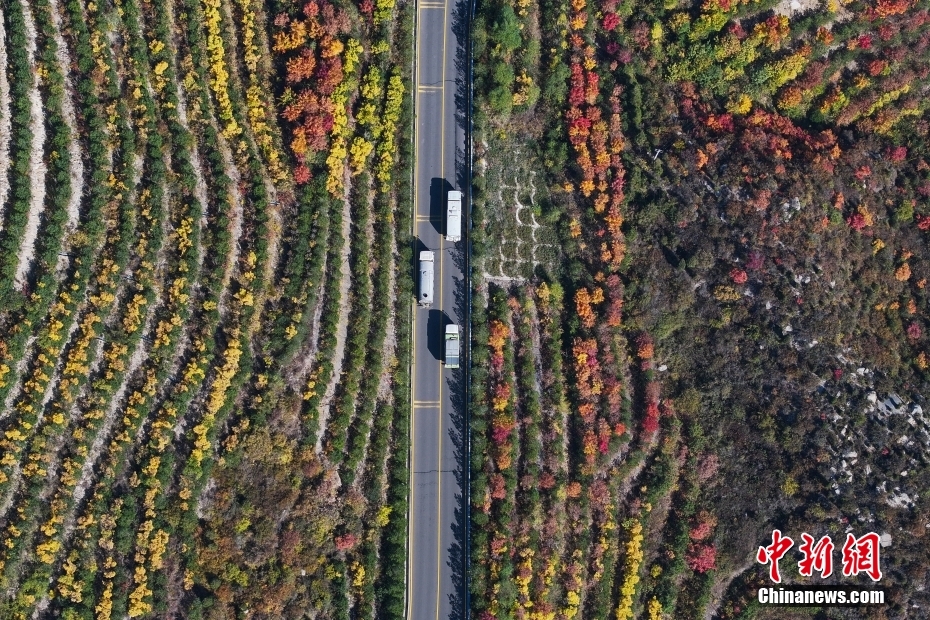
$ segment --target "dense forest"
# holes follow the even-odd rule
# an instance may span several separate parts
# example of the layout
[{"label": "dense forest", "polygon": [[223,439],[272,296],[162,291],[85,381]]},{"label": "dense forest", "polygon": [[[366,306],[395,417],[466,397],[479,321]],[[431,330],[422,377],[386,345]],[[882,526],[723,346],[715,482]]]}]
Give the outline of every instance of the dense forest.
[{"label": "dense forest", "polygon": [[[479,0],[474,28],[475,108],[472,435],[472,612],[476,618],[922,618],[927,614],[930,421],[924,412],[928,375],[930,167],[926,95],[930,73],[930,5],[920,1],[796,1]],[[884,607],[793,610],[759,607],[754,592],[771,581],[756,549],[771,543],[774,528],[800,542],[802,533],[833,538],[837,568],[846,534],[889,534],[880,562],[890,599]],[[871,585],[869,576],[801,577],[797,545],[780,563],[787,584]]]}]

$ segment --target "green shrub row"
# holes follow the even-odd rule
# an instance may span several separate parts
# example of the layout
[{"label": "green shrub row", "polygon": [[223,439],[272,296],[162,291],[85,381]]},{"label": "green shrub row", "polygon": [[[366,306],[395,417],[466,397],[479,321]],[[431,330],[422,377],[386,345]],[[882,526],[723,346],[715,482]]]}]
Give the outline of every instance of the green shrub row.
[{"label": "green shrub row", "polygon": [[[373,305],[378,303],[373,297],[370,271],[371,249],[368,237],[369,213],[369,199],[371,195],[370,178],[366,172],[357,177],[352,193],[352,216],[350,252],[349,256],[351,281],[349,299],[345,302],[351,305],[346,328],[345,350],[342,362],[342,373],[332,403],[325,433],[324,448],[331,463],[336,467],[344,463],[349,427],[353,420],[363,374],[378,373],[380,369],[365,365]],[[349,465],[342,470],[354,479],[354,466]],[[351,460],[357,465],[362,455],[359,451]],[[356,441],[352,444],[356,451],[365,447]],[[352,480],[343,480],[343,484],[350,485]]]},{"label": "green shrub row", "polygon": [[6,207],[3,214],[3,227],[0,231],[0,298],[5,308],[15,308],[23,303],[13,290],[21,243],[27,223],[32,195],[30,169],[39,163],[31,161],[31,146],[32,140],[30,91],[35,80],[27,50],[26,24],[22,3],[11,3],[4,12],[9,83],[10,87],[11,114],[9,188]]},{"label": "green shrub row", "polygon": [[[411,327],[411,301],[414,296],[413,276],[409,271],[413,255],[413,239],[411,235],[411,224],[415,207],[412,182],[412,173],[414,160],[412,139],[413,115],[412,92],[404,95],[401,118],[397,126],[402,128],[397,142],[395,227],[394,231],[396,252],[393,265],[395,270],[395,302],[394,307],[396,347],[396,369],[392,374],[391,405],[383,405],[376,410],[375,418],[391,418],[391,447],[388,459],[387,504],[391,509],[390,521],[383,531],[380,546],[380,569],[376,583],[378,620],[404,617],[406,612],[406,585],[409,482],[409,466]],[[400,11],[398,25],[394,35],[395,65],[402,69],[405,83],[410,84],[413,78],[409,71],[412,50],[414,6],[405,4]]]}]

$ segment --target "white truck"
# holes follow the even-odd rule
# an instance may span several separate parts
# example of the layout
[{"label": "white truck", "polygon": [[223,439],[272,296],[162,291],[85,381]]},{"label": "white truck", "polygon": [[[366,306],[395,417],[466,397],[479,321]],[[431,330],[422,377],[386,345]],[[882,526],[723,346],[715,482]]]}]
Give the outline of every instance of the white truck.
[{"label": "white truck", "polygon": [[460,349],[459,326],[455,324],[450,324],[445,326],[445,366],[448,368],[459,368]]},{"label": "white truck", "polygon": [[461,238],[462,208],[462,192],[454,190],[449,190],[447,197],[447,205],[446,240],[450,242],[458,242]]},{"label": "white truck", "polygon": [[418,304],[423,307],[429,307],[433,304],[434,278],[434,253],[431,251],[421,251],[419,258],[419,293]]}]

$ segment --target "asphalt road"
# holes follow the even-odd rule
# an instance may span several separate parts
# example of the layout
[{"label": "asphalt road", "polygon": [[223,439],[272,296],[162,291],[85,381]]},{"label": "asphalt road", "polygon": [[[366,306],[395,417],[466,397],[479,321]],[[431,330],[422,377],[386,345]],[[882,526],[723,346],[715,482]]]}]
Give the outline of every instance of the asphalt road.
[{"label": "asphalt road", "polygon": [[[446,195],[452,188],[466,192],[464,146],[465,66],[462,48],[468,6],[464,0],[421,0],[417,3],[415,123],[416,161],[415,176],[416,216],[414,224],[415,258],[421,250],[434,250],[434,304],[429,308],[415,307],[413,331],[411,466],[407,601],[407,620],[465,619],[465,547],[466,515],[463,490],[465,483],[465,424],[462,370],[444,369],[443,333],[446,324],[454,323],[463,326],[466,320],[466,290],[463,276],[465,240],[453,244],[444,239]],[[467,214],[467,193],[463,200],[463,212]]]}]

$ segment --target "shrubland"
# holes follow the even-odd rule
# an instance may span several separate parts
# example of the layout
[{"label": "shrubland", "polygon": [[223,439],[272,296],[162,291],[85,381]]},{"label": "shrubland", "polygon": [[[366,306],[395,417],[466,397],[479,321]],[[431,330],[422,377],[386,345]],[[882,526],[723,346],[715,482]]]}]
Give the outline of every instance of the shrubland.
[{"label": "shrubland", "polygon": [[[473,238],[475,255],[472,397],[472,606],[478,618],[768,617],[751,600],[768,576],[754,556],[775,530],[845,539],[845,531],[892,533],[892,547],[882,550],[886,579],[899,588],[879,617],[907,617],[907,605],[925,599],[926,507],[918,495],[926,480],[927,423],[922,392],[927,385],[925,235],[927,121],[920,93],[926,82],[927,7],[920,3],[829,2],[798,7],[776,2],[479,2],[474,45],[476,76],[474,215],[483,224]],[[509,164],[496,154],[518,150],[523,183],[545,188],[532,203],[533,216],[558,233],[558,256],[524,266],[508,245],[494,242],[528,204],[523,196],[497,192]],[[830,583],[866,582],[834,575]],[[793,571],[790,582],[814,583]],[[531,367],[538,384],[522,378]],[[850,617],[835,609],[823,617]]]}]

